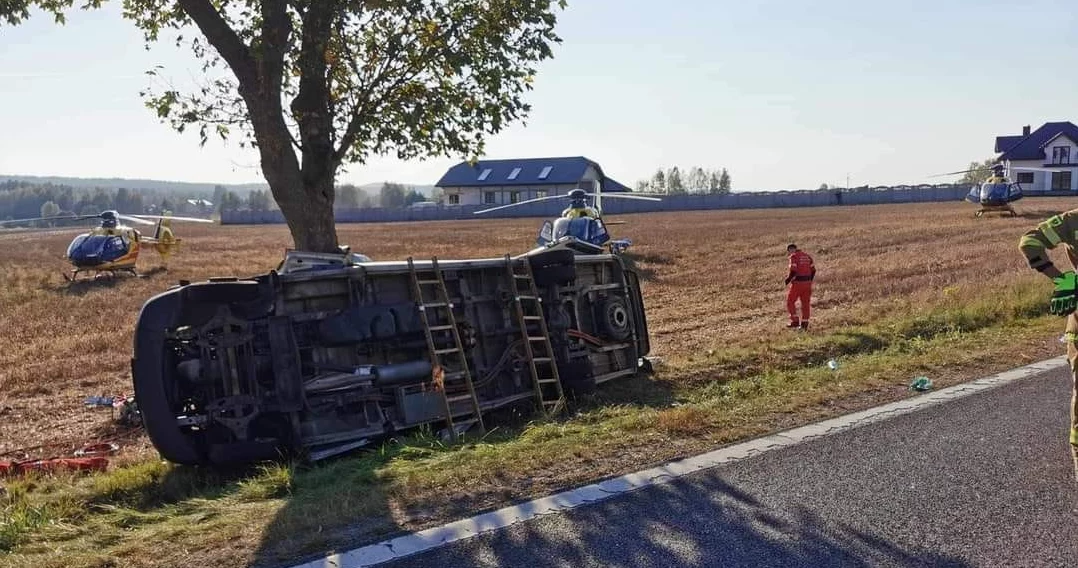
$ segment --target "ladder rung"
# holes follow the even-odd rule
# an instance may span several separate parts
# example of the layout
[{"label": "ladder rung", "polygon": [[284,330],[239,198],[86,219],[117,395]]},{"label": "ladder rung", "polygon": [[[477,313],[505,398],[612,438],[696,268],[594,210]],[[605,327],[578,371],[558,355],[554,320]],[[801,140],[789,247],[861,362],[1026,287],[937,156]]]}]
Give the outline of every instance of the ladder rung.
[{"label": "ladder rung", "polygon": [[527,280],[531,279],[531,276],[524,274],[525,275],[518,274],[514,274],[514,278],[519,279]]},{"label": "ladder rung", "polygon": [[471,400],[471,394],[466,394],[465,395],[447,396],[446,398],[450,403]]},{"label": "ladder rung", "polygon": [[559,381],[555,379],[541,379],[537,382],[540,384],[545,384],[558,383]]},{"label": "ladder rung", "polygon": [[528,321],[540,321],[543,319],[542,316],[524,316],[523,320]]},{"label": "ladder rung", "polygon": [[462,350],[455,348],[436,349],[434,354],[440,355],[452,353],[458,353]]},{"label": "ladder rung", "polygon": [[552,359],[548,357],[534,357],[533,356],[532,361],[538,363],[544,362],[548,363],[552,361]]},{"label": "ladder rung", "polygon": [[436,285],[441,284],[441,281],[439,280],[423,279],[425,280],[416,280],[417,284],[424,285]]},{"label": "ladder rung", "polygon": [[452,380],[462,378],[466,375],[463,371],[454,371],[456,372],[447,373],[443,376],[443,380]]},{"label": "ladder rung", "polygon": [[421,307],[428,308],[426,307],[435,308],[443,308],[452,306],[452,304],[444,302],[436,302],[434,303],[430,303],[422,304]]},{"label": "ladder rung", "polygon": [[456,327],[453,325],[438,325],[434,326],[430,326],[427,328],[431,331],[445,331],[454,329]]},{"label": "ladder rung", "polygon": [[528,340],[532,342],[542,342],[540,341],[546,342],[547,338],[543,336],[530,336],[529,335]]}]

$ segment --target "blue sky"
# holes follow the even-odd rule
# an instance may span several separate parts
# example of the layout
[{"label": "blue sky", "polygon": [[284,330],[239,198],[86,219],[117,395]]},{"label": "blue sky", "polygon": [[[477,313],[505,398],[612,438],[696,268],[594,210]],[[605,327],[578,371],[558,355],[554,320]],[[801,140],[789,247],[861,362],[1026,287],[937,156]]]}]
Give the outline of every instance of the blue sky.
[{"label": "blue sky", "polygon": [[[995,135],[1020,133],[1021,125],[1078,118],[1078,38],[1074,3],[1064,0],[998,1],[867,1],[573,0],[560,16],[558,30],[564,41],[542,66],[529,101],[535,106],[526,126],[515,126],[490,140],[487,153],[490,158],[584,155],[600,163],[608,175],[630,185],[662,166],[728,168],[737,190],[793,189],[845,183],[847,173],[853,185],[922,182],[927,176],[991,156]],[[42,16],[20,26],[0,28],[0,173],[17,174],[144,178],[233,183],[262,180],[255,153],[213,140],[200,149],[195,134],[177,135],[145,109],[137,93],[149,83],[143,72],[159,63],[179,81],[197,70],[192,58],[167,43],[146,52],[140,33],[113,8],[74,14],[63,28]],[[377,158],[364,165],[352,164],[340,181],[433,183],[456,159],[400,162]]]}]

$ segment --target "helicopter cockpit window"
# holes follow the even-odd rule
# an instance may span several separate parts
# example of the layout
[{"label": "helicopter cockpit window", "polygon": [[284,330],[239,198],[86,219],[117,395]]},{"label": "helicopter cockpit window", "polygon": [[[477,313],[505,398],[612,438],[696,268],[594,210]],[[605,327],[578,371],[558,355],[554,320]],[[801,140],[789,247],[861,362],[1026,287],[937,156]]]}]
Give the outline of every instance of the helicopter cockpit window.
[{"label": "helicopter cockpit window", "polygon": [[80,235],[73,240],[70,244],[67,250],[66,256],[71,257],[74,255],[75,251],[79,249],[86,241],[89,235]]},{"label": "helicopter cockpit window", "polygon": [[1008,198],[1010,185],[1005,183],[987,183],[982,184],[980,196],[982,200],[1004,200]]},{"label": "helicopter cockpit window", "polygon": [[127,247],[126,240],[121,236],[109,236],[103,246],[103,252],[108,253],[117,253],[125,251]]}]

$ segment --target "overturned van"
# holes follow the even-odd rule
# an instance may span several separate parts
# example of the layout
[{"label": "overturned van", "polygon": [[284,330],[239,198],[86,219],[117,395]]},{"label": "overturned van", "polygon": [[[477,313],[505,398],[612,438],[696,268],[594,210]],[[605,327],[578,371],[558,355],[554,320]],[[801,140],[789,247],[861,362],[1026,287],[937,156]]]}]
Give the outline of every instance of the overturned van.
[{"label": "overturned van", "polygon": [[145,302],[136,325],[132,371],[136,398],[148,436],[164,458],[182,464],[231,464],[296,455],[317,459],[365,446],[393,433],[429,423],[448,437],[484,430],[487,412],[514,404],[529,405],[543,413],[558,413],[568,395],[591,391],[604,382],[633,375],[645,367],[650,343],[638,275],[621,256],[576,250],[570,242],[503,259],[374,261],[358,256],[289,252],[279,269],[251,278],[219,278],[197,283],[183,283]]}]

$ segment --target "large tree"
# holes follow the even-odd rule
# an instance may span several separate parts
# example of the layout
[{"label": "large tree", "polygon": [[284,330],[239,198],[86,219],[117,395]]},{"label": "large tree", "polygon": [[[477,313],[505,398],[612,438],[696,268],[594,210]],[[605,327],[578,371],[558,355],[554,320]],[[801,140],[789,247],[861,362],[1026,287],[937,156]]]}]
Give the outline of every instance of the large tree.
[{"label": "large tree", "polygon": [[[556,7],[564,8],[566,0],[122,0],[124,16],[143,30],[147,42],[154,42],[169,30],[201,60],[206,82],[189,93],[171,87],[143,92],[148,106],[178,131],[197,126],[204,144],[211,133],[226,138],[233,135],[258,149],[263,173],[291,231],[297,249],[332,252],[338,247],[333,215],[336,171],[346,162],[362,163],[371,156],[393,154],[400,159],[481,155],[486,138],[527,115],[531,108],[522,98],[530,87],[537,63],[552,56]],[[63,22],[63,14],[74,6],[99,7],[106,0],[0,0],[0,19],[15,25],[30,16],[30,7],[41,8]]]}]

